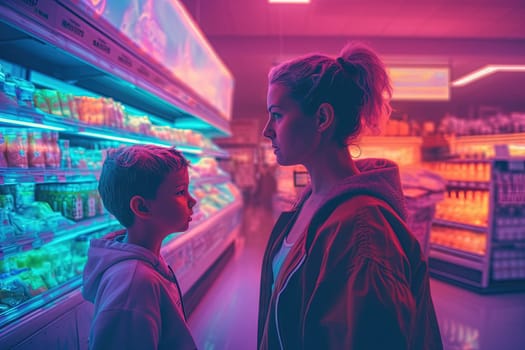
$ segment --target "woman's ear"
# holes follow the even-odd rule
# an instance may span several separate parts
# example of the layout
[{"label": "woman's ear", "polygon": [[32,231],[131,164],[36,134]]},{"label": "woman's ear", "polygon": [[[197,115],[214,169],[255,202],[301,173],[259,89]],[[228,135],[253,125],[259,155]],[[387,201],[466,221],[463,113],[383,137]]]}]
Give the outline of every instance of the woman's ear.
[{"label": "woman's ear", "polygon": [[136,195],[131,198],[130,203],[130,208],[131,210],[137,217],[144,218],[148,217],[150,212],[146,201],[143,197]]},{"label": "woman's ear", "polygon": [[322,103],[319,107],[316,114],[318,131],[322,132],[326,131],[329,127],[333,125],[334,121],[334,111],[333,106],[329,103]]}]

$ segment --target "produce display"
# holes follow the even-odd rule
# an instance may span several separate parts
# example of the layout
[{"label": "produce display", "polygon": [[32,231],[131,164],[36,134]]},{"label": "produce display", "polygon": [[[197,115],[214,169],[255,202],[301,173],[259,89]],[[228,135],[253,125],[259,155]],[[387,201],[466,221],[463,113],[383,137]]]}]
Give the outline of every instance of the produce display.
[{"label": "produce display", "polygon": [[[97,183],[92,181],[75,183],[22,183],[14,185],[0,185],[0,321],[4,312],[50,290],[72,284],[76,286],[87,258],[86,253],[90,238],[102,236],[120,227],[117,221],[108,217],[97,190]],[[240,195],[235,185],[229,182],[213,184],[197,181],[223,172],[216,168],[213,161],[207,160],[192,168],[193,174],[190,189],[199,202],[194,208],[192,227],[195,227],[235,201]],[[87,232],[79,235],[80,230]]]}]

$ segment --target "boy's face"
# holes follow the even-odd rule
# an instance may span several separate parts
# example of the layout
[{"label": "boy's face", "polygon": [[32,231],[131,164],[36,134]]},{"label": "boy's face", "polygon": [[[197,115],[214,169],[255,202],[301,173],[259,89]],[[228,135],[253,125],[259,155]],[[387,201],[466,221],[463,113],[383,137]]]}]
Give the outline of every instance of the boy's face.
[{"label": "boy's face", "polygon": [[181,232],[187,230],[193,213],[192,209],[196,202],[189,192],[188,188],[189,184],[189,177],[187,167],[171,172],[165,179],[158,188],[156,198],[152,200],[148,200],[153,220],[158,227],[164,231],[171,233],[176,232]]}]

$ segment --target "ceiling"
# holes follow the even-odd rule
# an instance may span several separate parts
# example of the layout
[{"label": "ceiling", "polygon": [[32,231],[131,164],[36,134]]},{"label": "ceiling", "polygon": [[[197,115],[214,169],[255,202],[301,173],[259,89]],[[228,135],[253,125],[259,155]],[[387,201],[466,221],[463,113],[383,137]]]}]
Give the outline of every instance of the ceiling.
[{"label": "ceiling", "polygon": [[[485,64],[525,64],[525,0],[311,0],[311,4],[270,4],[265,0],[181,0],[235,78],[233,118],[265,118],[267,72],[272,65],[287,58],[314,51],[335,55],[348,40],[360,40],[375,48],[388,64],[449,66],[452,81]],[[469,85],[451,88],[451,99],[447,102],[394,102],[394,108],[418,119],[435,119],[448,112],[467,117],[475,117],[481,107],[525,111],[525,73],[497,73]]]}]

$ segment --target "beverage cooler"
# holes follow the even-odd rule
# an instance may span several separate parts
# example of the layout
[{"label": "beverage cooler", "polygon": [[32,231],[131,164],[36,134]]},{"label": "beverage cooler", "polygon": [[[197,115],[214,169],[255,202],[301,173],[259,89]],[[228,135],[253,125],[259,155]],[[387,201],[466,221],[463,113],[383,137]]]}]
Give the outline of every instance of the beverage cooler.
[{"label": "beverage cooler", "polygon": [[525,134],[521,133],[507,134],[451,137],[449,141],[451,152],[457,155],[454,159],[429,162],[423,165],[429,169],[442,175],[447,181],[447,189],[443,201],[438,203],[432,229],[430,245],[429,265],[433,275],[459,284],[480,292],[500,292],[518,290],[525,290]]},{"label": "beverage cooler", "polygon": [[229,135],[233,82],[231,75],[178,2],[169,0],[145,1],[7,1],[0,2],[0,348],[86,348],[92,305],[83,301],[80,292],[82,272],[90,239],[103,236],[122,227],[104,208],[97,191],[97,183],[106,149],[131,144],[155,144],[169,147],[174,145],[190,159],[190,189],[198,201],[189,230],[166,238],[161,252],[178,277],[185,301],[191,301],[203,276],[212,269],[221,258],[231,253],[241,220],[242,199],[230,177],[218,167],[218,160],[230,157],[212,142],[213,137]]},{"label": "beverage cooler", "polygon": [[[446,151],[437,150],[447,155],[440,160],[427,161],[422,156],[425,151],[423,138],[415,136],[394,136],[364,137],[358,147],[350,146],[349,151],[355,158],[388,158],[400,164],[401,180],[408,210],[408,224],[418,240],[428,260],[431,276],[483,293],[525,290],[525,133],[520,133],[473,136],[452,136],[446,138]],[[290,167],[280,167],[278,171],[278,193],[275,205],[278,212],[290,208],[308,181],[306,170],[300,166]]]}]

